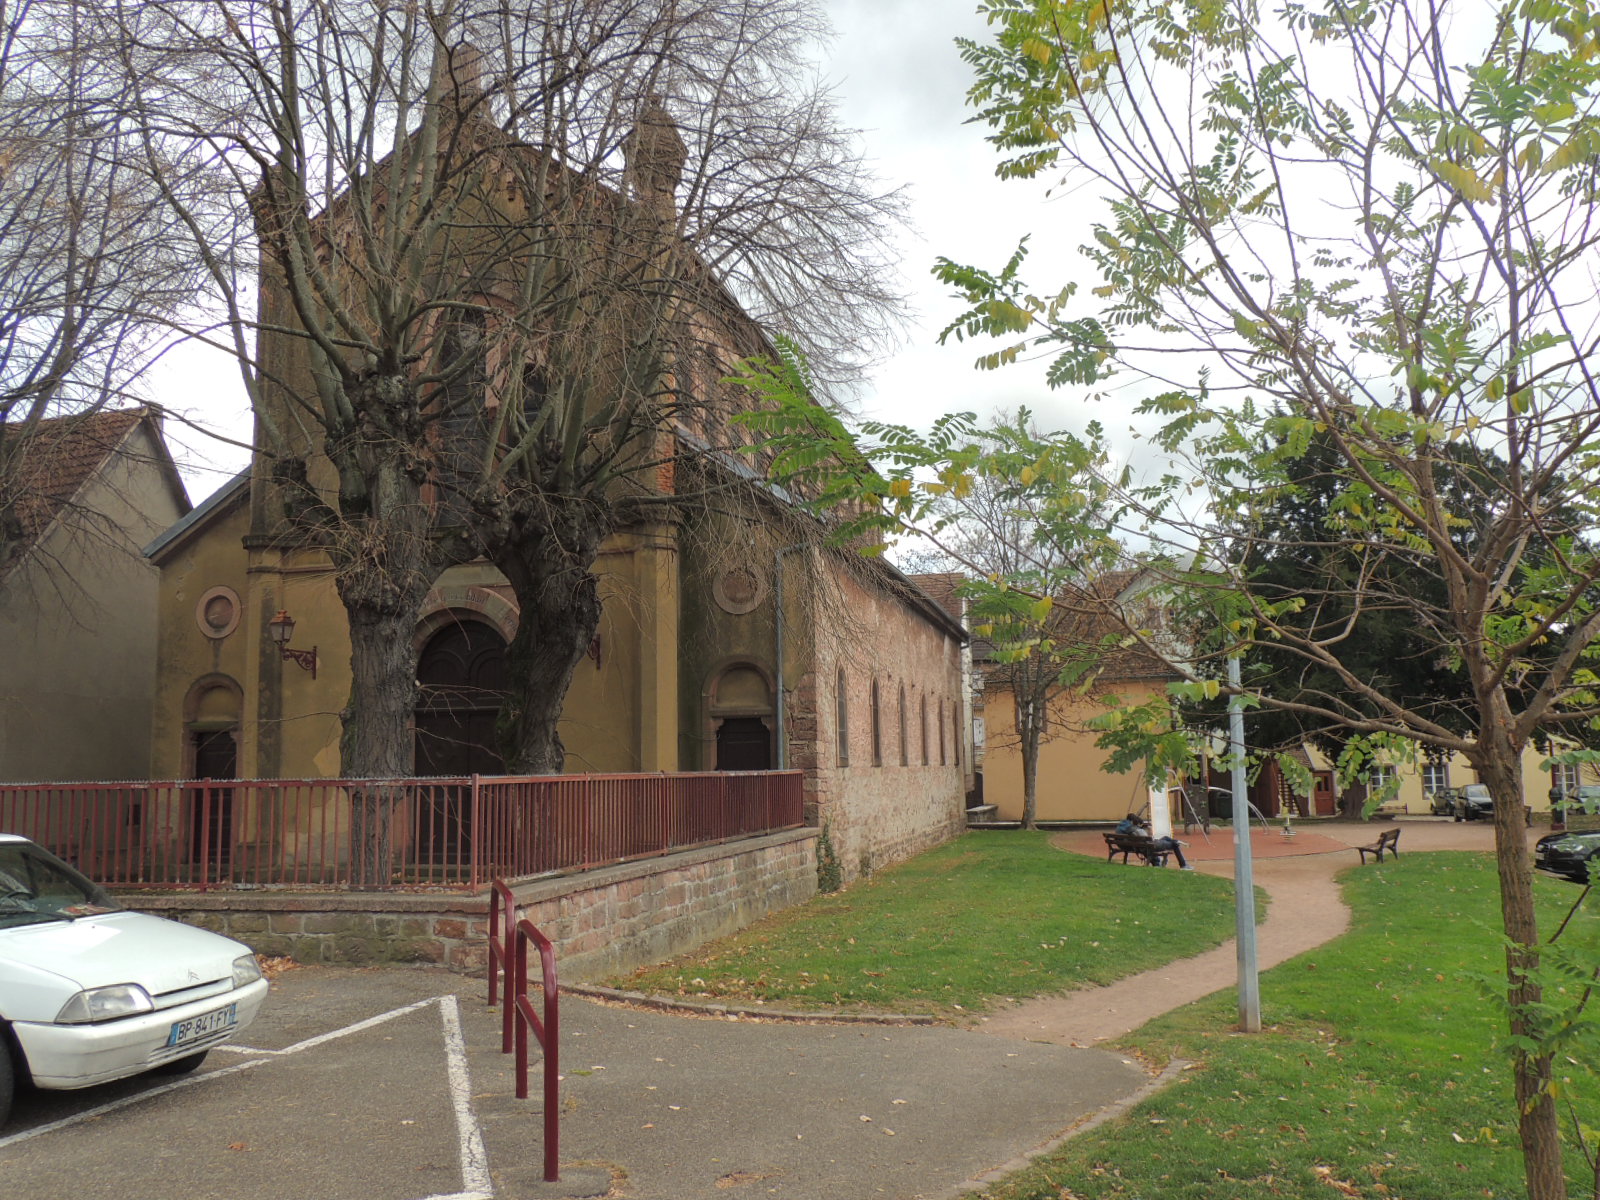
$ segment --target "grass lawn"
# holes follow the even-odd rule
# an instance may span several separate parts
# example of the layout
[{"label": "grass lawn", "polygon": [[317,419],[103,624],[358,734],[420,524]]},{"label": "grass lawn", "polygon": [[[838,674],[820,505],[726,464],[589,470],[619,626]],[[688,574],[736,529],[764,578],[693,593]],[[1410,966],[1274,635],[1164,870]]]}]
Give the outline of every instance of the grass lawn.
[{"label": "grass lawn", "polygon": [[[1485,854],[1413,854],[1346,875],[1346,895],[1356,911],[1352,932],[1336,942],[1263,974],[1261,991],[1266,1032],[1253,1038],[1231,1033],[1237,1010],[1231,990],[1151,1022],[1124,1044],[1159,1062],[1182,1056],[1199,1065],[1127,1117],[1089,1132],[983,1194],[993,1200],[1231,1200],[1237,1198],[1507,1200],[1524,1195],[1508,1059],[1496,1048],[1501,1029],[1474,976],[1497,974],[1504,964],[1497,937],[1498,896],[1492,861]],[[1546,934],[1580,891],[1574,885],[1538,880]],[[1581,938],[1600,957],[1600,909],[1590,906],[1563,938]],[[1581,1080],[1584,1121],[1600,1125],[1600,1087],[1592,1074],[1567,1064]],[[1574,1152],[1568,1164],[1574,1197],[1592,1193],[1587,1168]]]},{"label": "grass lawn", "polygon": [[1085,983],[1106,983],[1209,948],[1233,935],[1232,882],[1195,873],[1130,866],[1050,849],[1044,834],[1021,832],[971,833],[837,894],[818,897],[680,959],[609,982],[655,993],[798,1008],[860,1008],[957,1016],[981,1011],[997,998],[1047,994]]}]

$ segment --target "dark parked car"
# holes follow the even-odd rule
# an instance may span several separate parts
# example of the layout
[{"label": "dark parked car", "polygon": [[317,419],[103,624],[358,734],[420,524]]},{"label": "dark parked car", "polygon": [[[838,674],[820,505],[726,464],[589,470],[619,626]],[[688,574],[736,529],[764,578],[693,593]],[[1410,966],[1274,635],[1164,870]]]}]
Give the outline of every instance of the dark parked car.
[{"label": "dark parked car", "polygon": [[1459,790],[1454,809],[1454,819],[1458,822],[1479,819],[1492,819],[1494,809],[1493,800],[1487,785],[1479,783],[1467,785]]},{"label": "dark parked car", "polygon": [[1537,868],[1582,883],[1589,883],[1588,865],[1600,852],[1600,831],[1583,832],[1555,832],[1540,838],[1535,847],[1535,864]]}]

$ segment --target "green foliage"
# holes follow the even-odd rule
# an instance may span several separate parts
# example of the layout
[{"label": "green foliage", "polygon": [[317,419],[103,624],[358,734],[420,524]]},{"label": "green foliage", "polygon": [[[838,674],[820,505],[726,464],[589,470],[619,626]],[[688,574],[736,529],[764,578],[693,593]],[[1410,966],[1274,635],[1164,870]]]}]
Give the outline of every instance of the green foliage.
[{"label": "green foliage", "polygon": [[875,872],[871,880],[776,915],[688,956],[615,982],[632,989],[792,1008],[863,1007],[896,1012],[933,1012],[961,1019],[1001,999],[1047,994],[1081,985],[1103,984],[1221,943],[1233,930],[1231,886],[1227,880],[1175,871],[1128,867],[1053,849],[1041,833],[973,833],[908,862]]},{"label": "green foliage", "polygon": [[819,835],[816,846],[817,865],[816,866],[818,892],[825,894],[837,892],[843,885],[842,865],[832,842],[829,824],[825,822]]}]

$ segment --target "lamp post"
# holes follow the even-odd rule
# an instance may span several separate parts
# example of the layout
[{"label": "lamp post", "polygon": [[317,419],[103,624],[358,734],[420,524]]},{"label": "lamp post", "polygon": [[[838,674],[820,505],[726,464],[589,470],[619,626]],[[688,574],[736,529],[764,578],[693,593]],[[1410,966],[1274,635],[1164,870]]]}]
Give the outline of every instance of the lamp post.
[{"label": "lamp post", "polygon": [[1230,751],[1235,847],[1236,933],[1238,973],[1238,1008],[1240,1029],[1244,1032],[1259,1032],[1261,1027],[1252,851],[1246,783],[1240,660],[1236,654],[1228,659],[1228,679],[1233,691],[1229,703]]},{"label": "lamp post", "polygon": [[296,662],[302,669],[309,670],[314,681],[316,677],[318,663],[317,650],[315,646],[309,650],[293,649],[289,647],[296,623],[285,610],[279,610],[275,616],[268,624],[269,636],[278,649],[282,660]]}]

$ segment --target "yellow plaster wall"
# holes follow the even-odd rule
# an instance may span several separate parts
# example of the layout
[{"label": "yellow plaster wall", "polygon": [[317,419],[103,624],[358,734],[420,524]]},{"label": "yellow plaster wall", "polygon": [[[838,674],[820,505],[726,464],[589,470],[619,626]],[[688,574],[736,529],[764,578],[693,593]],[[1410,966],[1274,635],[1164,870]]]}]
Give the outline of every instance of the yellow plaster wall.
[{"label": "yellow plaster wall", "polygon": [[[1040,746],[1035,818],[1046,821],[1115,821],[1130,811],[1139,812],[1147,802],[1146,782],[1140,771],[1112,775],[1103,768],[1108,754],[1095,746],[1093,733],[1063,732]],[[984,692],[986,739],[983,764],[985,802],[997,805],[997,819],[1021,820],[1023,808],[1022,759],[1015,732],[1015,705],[1011,691],[997,689]],[[1091,701],[1057,698],[1064,720],[1077,726],[1105,709]],[[1117,695],[1133,703],[1140,703],[1160,689],[1158,685],[1142,684],[1119,685]]]},{"label": "yellow plaster wall", "polygon": [[159,578],[141,549],[180,515],[176,500],[157,466],[158,451],[147,429],[140,425],[131,433],[126,451],[111,457],[73,502],[98,519],[65,517],[54,523],[0,587],[0,781],[142,779],[148,772],[159,601]]},{"label": "yellow plaster wall", "polygon": [[[350,694],[349,645],[343,611],[326,561],[319,553],[243,546],[251,525],[247,504],[217,516],[162,560],[161,638],[152,729],[152,777],[177,779],[187,774],[184,699],[200,679],[219,674],[235,682],[243,694],[238,752],[240,778],[328,778],[340,775],[340,713]],[[585,656],[576,667],[561,726],[570,771],[676,770],[675,584],[668,550],[651,550],[641,573],[637,539],[622,538],[607,546],[598,564],[605,604],[600,633],[600,664]],[[234,589],[244,604],[238,628],[222,640],[206,637],[196,618],[196,605],[207,590],[221,585]],[[500,573],[483,562],[448,569],[434,589],[443,598],[480,590],[496,592],[514,614],[514,600]],[[317,678],[293,662],[283,661],[269,642],[266,625],[280,608],[296,619],[293,648],[318,650]],[[647,729],[641,687],[664,688],[663,699],[650,702]],[[649,658],[655,677],[643,680],[644,659]]]}]

